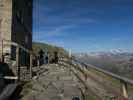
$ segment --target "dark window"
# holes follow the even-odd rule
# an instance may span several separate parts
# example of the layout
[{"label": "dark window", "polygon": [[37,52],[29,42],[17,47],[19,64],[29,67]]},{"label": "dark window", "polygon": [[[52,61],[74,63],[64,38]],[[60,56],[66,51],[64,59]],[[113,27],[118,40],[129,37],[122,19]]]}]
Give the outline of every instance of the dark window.
[{"label": "dark window", "polygon": [[16,14],[17,19],[22,25],[24,22],[22,14],[22,11],[18,10],[17,9]]}]

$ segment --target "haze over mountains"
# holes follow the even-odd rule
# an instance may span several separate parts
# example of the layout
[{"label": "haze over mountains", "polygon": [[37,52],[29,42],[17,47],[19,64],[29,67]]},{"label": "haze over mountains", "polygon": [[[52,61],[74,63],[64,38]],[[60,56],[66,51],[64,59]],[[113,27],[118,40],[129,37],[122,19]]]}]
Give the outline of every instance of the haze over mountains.
[{"label": "haze over mountains", "polygon": [[104,69],[120,75],[123,76],[133,79],[133,53],[129,52],[125,52],[121,50],[112,50],[114,51],[106,52],[99,52],[83,53],[78,53],[74,54],[75,57],[81,61],[91,64]]}]

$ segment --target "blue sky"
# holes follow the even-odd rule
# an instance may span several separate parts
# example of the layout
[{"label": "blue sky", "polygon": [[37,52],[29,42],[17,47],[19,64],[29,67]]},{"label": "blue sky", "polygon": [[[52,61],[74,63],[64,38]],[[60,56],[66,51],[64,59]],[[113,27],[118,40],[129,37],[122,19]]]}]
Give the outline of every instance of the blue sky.
[{"label": "blue sky", "polygon": [[81,52],[104,51],[108,51],[116,49],[120,49],[126,51],[132,51],[133,49],[133,0],[34,0],[33,29],[33,41],[45,42],[46,43],[52,44],[63,47],[67,49],[72,49],[73,52]]}]

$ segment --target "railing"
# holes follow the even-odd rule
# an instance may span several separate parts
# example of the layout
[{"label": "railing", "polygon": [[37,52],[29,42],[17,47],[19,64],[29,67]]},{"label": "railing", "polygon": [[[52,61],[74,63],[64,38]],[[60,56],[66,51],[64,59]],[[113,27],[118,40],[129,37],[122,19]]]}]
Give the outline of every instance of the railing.
[{"label": "railing", "polygon": [[[75,67],[78,67],[75,69],[81,70],[79,71],[85,74],[87,74],[83,71],[85,70],[83,70],[85,67],[86,70],[93,69],[94,70],[102,73],[113,78],[114,79],[119,80],[121,85],[122,95],[124,99],[124,100],[128,100],[129,97],[128,92],[128,85],[129,85],[133,86],[133,80],[131,80],[129,79],[118,75],[110,72],[108,71],[106,71],[102,69],[97,67],[90,64],[85,63],[75,59],[76,58],[70,58],[72,59],[68,58],[62,58],[61,57],[60,62],[63,62]],[[82,67],[82,68],[77,66],[78,65],[80,64]],[[88,77],[85,75],[86,79]]]},{"label": "railing", "polygon": [[18,80],[18,77],[16,76],[0,76],[0,79],[11,80]]},{"label": "railing", "polygon": [[[33,62],[32,64],[33,56],[33,52],[18,44],[18,43],[7,40],[2,40],[2,44],[1,46],[3,47],[0,47],[2,50],[1,49],[2,59],[4,59],[5,54],[4,53],[5,47],[10,48],[11,48],[11,46],[17,47],[16,48],[16,69],[17,75],[13,76],[5,76],[1,75],[0,78],[1,79],[8,80],[12,80],[13,83],[9,84],[4,88],[3,89],[0,95],[0,100],[7,100],[12,99],[14,100],[14,98],[11,98],[14,96],[14,92],[15,94],[15,98],[17,93],[16,92],[18,92],[19,89],[19,92],[21,87],[19,86],[23,84],[21,84],[20,75],[20,71],[19,73],[20,69],[20,60],[19,58],[21,54],[20,53],[20,49],[24,50],[26,52],[30,55],[30,67],[29,65],[30,69],[29,71],[30,73],[30,80],[32,77],[32,68],[33,64],[32,66]],[[5,60],[1,60],[3,61]]]},{"label": "railing", "polygon": [[4,40],[6,39],[2,40],[2,48],[1,52],[2,56],[2,59],[4,59],[4,51],[5,47],[8,47],[8,45],[10,49],[12,45],[13,46],[16,47],[16,67],[18,72],[17,73],[17,78],[12,76],[8,76],[4,79],[16,79],[20,80],[20,71],[19,73],[20,69],[20,58],[19,60],[20,54],[20,49],[24,50],[26,52],[30,55],[30,67],[29,65],[30,69],[30,78],[32,78],[32,68],[33,64],[32,66],[33,62],[32,64],[33,56],[33,52],[27,49],[21,45],[15,42],[8,40]]}]

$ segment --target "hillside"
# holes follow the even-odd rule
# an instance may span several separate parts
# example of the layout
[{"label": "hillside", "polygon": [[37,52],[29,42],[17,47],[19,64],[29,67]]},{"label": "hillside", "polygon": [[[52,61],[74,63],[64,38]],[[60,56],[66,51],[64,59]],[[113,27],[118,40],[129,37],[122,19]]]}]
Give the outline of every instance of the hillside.
[{"label": "hillside", "polygon": [[47,52],[51,55],[49,56],[52,56],[54,52],[58,52],[59,54],[59,56],[67,56],[68,54],[66,50],[61,47],[59,47],[52,45],[44,43],[34,42],[33,43],[33,47],[32,45],[33,51],[35,54],[38,54],[39,51],[42,50],[45,52]]}]

